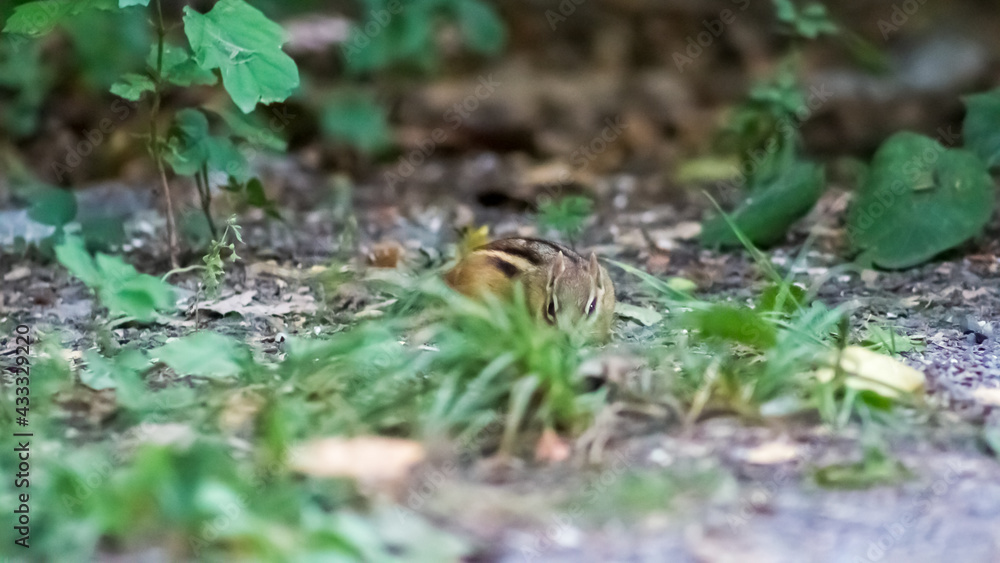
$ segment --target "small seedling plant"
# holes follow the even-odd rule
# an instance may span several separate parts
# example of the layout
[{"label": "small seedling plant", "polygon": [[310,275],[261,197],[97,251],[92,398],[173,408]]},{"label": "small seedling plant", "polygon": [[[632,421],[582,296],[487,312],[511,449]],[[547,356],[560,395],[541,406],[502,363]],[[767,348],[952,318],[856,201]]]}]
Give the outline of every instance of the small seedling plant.
[{"label": "small seedling plant", "polygon": [[[221,184],[243,194],[248,202],[274,212],[259,181],[254,182],[247,157],[237,143],[259,148],[284,149],[284,141],[249,117],[259,105],[285,101],[300,84],[296,63],[280,49],[286,38],[282,28],[244,0],[220,0],[205,14],[185,5],[181,25],[183,34],[168,25],[160,0],[96,0],[83,2],[34,1],[19,5],[4,27],[4,32],[35,37],[44,35],[67,20],[92,11],[147,10],[156,40],[150,45],[145,67],[126,74],[110,88],[113,94],[146,107],[148,128],[144,136],[150,157],[154,163],[167,213],[167,234],[172,264],[177,267],[178,247],[174,205],[167,171],[192,178],[198,190],[205,217],[214,238],[219,238],[211,213],[211,176],[216,172],[229,179]],[[203,106],[180,109],[169,116],[163,98],[173,90],[215,86],[220,80],[236,109],[211,110]]]}]

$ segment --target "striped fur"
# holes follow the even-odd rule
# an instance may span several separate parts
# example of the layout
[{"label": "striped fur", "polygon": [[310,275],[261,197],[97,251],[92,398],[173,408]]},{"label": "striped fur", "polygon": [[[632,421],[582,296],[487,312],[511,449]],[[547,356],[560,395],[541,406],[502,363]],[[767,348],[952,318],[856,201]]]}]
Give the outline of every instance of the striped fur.
[{"label": "striped fur", "polygon": [[451,287],[469,296],[493,294],[509,298],[516,282],[524,284],[528,307],[534,316],[551,324],[582,326],[604,338],[609,334],[615,302],[614,289],[606,270],[600,266],[595,255],[591,254],[589,259],[562,245],[541,239],[527,238],[509,238],[497,240],[475,249],[446,274],[445,279]]}]

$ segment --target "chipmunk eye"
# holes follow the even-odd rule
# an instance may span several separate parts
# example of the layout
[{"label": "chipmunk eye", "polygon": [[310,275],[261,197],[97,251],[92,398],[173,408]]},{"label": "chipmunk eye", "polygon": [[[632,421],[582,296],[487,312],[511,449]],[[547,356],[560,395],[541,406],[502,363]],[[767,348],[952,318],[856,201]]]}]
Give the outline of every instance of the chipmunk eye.
[{"label": "chipmunk eye", "polygon": [[595,297],[590,303],[587,310],[587,314],[588,316],[592,315],[596,312],[597,304],[597,300]]},{"label": "chipmunk eye", "polygon": [[556,311],[556,304],[554,299],[550,299],[546,311],[546,319],[551,323],[555,323]]}]

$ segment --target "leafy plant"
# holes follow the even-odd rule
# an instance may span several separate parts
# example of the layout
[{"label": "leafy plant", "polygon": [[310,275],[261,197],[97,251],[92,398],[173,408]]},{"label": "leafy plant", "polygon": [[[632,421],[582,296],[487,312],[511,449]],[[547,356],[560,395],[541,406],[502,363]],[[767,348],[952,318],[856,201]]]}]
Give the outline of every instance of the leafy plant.
[{"label": "leafy plant", "polygon": [[[143,7],[151,8],[156,40],[149,50],[144,71],[125,73],[111,88],[111,92],[130,101],[149,99],[149,151],[156,165],[167,210],[167,233],[173,266],[177,268],[177,242],[173,206],[165,167],[168,163],[177,174],[194,177],[202,199],[202,207],[213,233],[217,237],[211,218],[209,172],[224,172],[233,184],[244,185],[251,180],[247,160],[231,140],[239,138],[275,149],[274,135],[251,124],[224,114],[219,116],[231,130],[220,137],[212,136],[205,110],[185,109],[176,113],[169,135],[164,135],[159,128],[163,97],[169,89],[215,84],[221,75],[224,88],[242,113],[250,113],[257,105],[283,101],[297,88],[299,81],[296,65],[280,48],[285,39],[282,28],[243,0],[220,0],[204,15],[188,7],[184,9],[183,28],[191,50],[167,41],[170,30],[164,20],[161,0],[134,0],[91,0],[71,2],[60,1],[33,1],[18,6],[4,28],[4,32],[36,36],[42,35],[74,18],[95,10],[132,12]],[[247,188],[248,199],[263,206],[262,190]]]},{"label": "leafy plant", "polygon": [[[780,242],[791,225],[811,210],[826,189],[824,167],[800,157],[802,141],[798,126],[803,118],[802,111],[808,107],[792,69],[786,64],[773,82],[763,83],[752,89],[747,98],[733,113],[730,123],[720,134],[719,143],[723,150],[734,151],[740,161],[741,185],[746,191],[746,197],[732,213],[731,221],[753,244],[766,246]],[[730,225],[730,219],[718,215],[704,222],[700,241],[707,246],[738,246],[741,242]]]},{"label": "leafy plant", "polygon": [[237,241],[242,243],[241,227],[236,222],[236,217],[232,215],[227,222],[225,230],[219,240],[213,240],[207,253],[203,258],[205,265],[205,272],[203,278],[203,282],[210,296],[214,296],[217,292],[221,280],[225,273],[222,255],[223,249],[227,249],[229,253],[229,262],[234,263],[241,259],[235,251],[235,243],[228,237],[232,236]]},{"label": "leafy plant", "polygon": [[809,2],[800,8],[791,0],[773,0],[778,21],[785,25],[791,34],[807,39],[815,39],[823,35],[836,35],[841,29],[831,20],[825,5],[820,2]]},{"label": "leafy plant", "polygon": [[100,253],[93,257],[88,253],[81,238],[71,235],[55,248],[57,259],[74,275],[95,292],[101,304],[107,307],[112,318],[123,317],[141,322],[150,322],[159,318],[159,313],[176,310],[176,296],[172,287],[159,279],[149,275],[138,273],[134,267],[124,262],[121,258]]},{"label": "leafy plant", "polygon": [[861,263],[873,263],[886,268],[904,268],[918,264],[977,235],[987,224],[995,206],[995,188],[984,164],[975,154],[963,149],[947,149],[932,139],[911,132],[901,132],[890,137],[877,151],[866,179],[861,186],[848,214],[847,227],[853,247],[862,253],[858,259]]},{"label": "leafy plant", "polygon": [[[826,189],[824,168],[820,165],[803,160],[785,159],[788,163],[784,166],[771,166],[771,172],[759,172],[748,179],[749,195],[731,215],[731,220],[753,243],[766,246],[780,242],[790,227],[813,208]],[[741,242],[727,220],[719,215],[704,222],[700,239],[703,244],[710,246],[738,246]]]},{"label": "leafy plant", "polygon": [[441,21],[453,22],[459,28],[463,41],[473,52],[484,55],[495,55],[502,49],[506,41],[506,32],[502,22],[491,4],[482,0],[429,0],[417,3],[405,3],[398,0],[363,0],[363,12],[368,18],[354,25],[344,50],[348,70],[354,72],[368,72],[396,66],[409,67],[425,71],[432,70],[437,64],[438,59],[435,35]]},{"label": "leafy plant", "polygon": [[558,200],[547,199],[541,202],[539,206],[538,222],[541,228],[558,232],[572,243],[582,232],[587,221],[593,214],[593,201],[587,197],[579,196],[568,196]]}]

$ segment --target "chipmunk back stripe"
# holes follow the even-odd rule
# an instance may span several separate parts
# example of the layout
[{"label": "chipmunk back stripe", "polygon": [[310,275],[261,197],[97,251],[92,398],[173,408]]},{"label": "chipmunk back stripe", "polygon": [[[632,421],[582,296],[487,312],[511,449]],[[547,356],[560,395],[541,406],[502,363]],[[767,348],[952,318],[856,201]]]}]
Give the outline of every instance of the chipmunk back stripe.
[{"label": "chipmunk back stripe", "polygon": [[536,251],[523,245],[519,245],[516,241],[502,239],[481,247],[485,250],[499,251],[514,256],[524,259],[532,265],[536,266],[542,263],[543,257]]},{"label": "chipmunk back stripe", "polygon": [[517,266],[496,255],[490,255],[489,258],[490,262],[508,278],[512,278],[518,275],[521,271]]},{"label": "chipmunk back stripe", "polygon": [[582,256],[570,249],[562,245],[547,240],[532,238],[524,238],[523,240],[542,246],[548,247],[556,252],[562,252],[564,256],[565,256],[572,261],[579,262],[583,260]]}]

